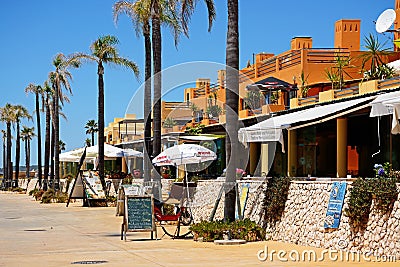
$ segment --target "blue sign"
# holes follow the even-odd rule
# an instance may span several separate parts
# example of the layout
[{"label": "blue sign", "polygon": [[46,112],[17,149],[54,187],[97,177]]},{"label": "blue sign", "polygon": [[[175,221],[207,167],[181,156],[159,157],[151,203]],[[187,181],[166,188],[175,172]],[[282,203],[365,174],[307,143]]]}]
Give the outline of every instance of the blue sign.
[{"label": "blue sign", "polygon": [[345,182],[334,182],[332,186],[329,202],[324,223],[324,228],[333,228],[331,229],[339,228],[340,221],[342,210],[344,199],[346,192],[347,183]]}]

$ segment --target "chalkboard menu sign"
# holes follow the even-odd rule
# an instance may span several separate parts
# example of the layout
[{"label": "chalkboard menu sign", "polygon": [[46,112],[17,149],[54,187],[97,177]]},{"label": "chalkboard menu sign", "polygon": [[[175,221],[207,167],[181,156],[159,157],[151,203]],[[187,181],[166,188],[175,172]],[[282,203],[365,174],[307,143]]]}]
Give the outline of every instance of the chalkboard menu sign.
[{"label": "chalkboard menu sign", "polygon": [[126,238],[126,232],[129,231],[133,232],[136,231],[152,231],[151,237],[153,238],[153,231],[156,232],[153,214],[153,200],[152,196],[131,196],[127,195],[125,198],[125,209],[124,224],[123,226],[125,234],[125,240]]}]

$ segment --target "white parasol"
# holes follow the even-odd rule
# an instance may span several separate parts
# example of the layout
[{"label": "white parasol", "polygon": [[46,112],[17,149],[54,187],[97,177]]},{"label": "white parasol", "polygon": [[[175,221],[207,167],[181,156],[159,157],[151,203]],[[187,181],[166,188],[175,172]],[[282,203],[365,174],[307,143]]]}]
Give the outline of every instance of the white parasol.
[{"label": "white parasol", "polygon": [[165,150],[157,156],[152,160],[153,164],[157,166],[175,165],[180,165],[193,164],[200,163],[208,161],[212,161],[216,159],[216,154],[211,150],[200,145],[194,144],[179,144],[181,145],[176,145]]},{"label": "white parasol", "polygon": [[[113,158],[118,157],[142,157],[144,153],[131,149],[122,149],[108,144],[104,144],[104,156],[107,157]],[[98,145],[94,145],[94,146],[87,147],[86,154],[87,152],[87,157],[97,157],[98,155]],[[71,150],[71,155],[78,156],[80,156],[83,152],[83,148],[79,148],[79,149],[72,151]]]},{"label": "white parasol", "polygon": [[216,153],[211,150],[200,145],[194,144],[179,144],[181,145],[176,145],[165,150],[153,159],[152,162],[154,165],[159,166],[173,165],[175,166],[180,165],[184,165],[185,177],[185,181],[187,198],[189,198],[189,188],[187,182],[187,164],[196,164],[216,160]]}]

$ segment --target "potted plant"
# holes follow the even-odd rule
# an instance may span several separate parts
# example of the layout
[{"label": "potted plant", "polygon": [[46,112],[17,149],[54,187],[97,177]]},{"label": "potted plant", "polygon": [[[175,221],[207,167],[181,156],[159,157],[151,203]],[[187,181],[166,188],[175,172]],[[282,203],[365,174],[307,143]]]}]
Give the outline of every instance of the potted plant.
[{"label": "potted plant", "polygon": [[162,177],[166,179],[170,178],[171,172],[169,168],[167,167],[162,167],[162,171],[161,173]]}]

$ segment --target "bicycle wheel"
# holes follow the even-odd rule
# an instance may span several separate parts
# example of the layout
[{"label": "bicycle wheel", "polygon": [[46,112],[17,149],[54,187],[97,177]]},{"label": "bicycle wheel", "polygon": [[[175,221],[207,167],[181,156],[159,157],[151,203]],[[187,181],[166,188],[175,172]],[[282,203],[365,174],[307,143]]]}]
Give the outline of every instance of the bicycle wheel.
[{"label": "bicycle wheel", "polygon": [[183,225],[179,220],[176,225],[164,225],[160,224],[161,227],[165,235],[166,235],[174,239],[177,239],[184,238],[191,234],[192,233],[190,230],[188,224],[187,226]]},{"label": "bicycle wheel", "polygon": [[185,208],[185,209],[181,211],[180,222],[181,220],[182,225],[187,226],[188,226],[192,223],[193,219],[192,214],[190,208]]}]

